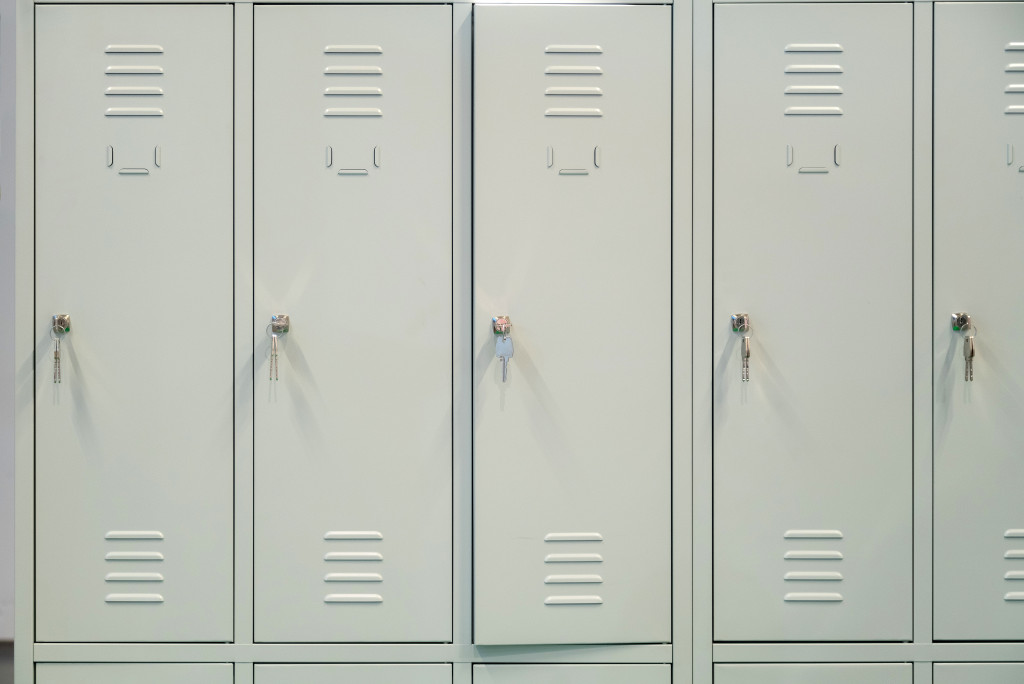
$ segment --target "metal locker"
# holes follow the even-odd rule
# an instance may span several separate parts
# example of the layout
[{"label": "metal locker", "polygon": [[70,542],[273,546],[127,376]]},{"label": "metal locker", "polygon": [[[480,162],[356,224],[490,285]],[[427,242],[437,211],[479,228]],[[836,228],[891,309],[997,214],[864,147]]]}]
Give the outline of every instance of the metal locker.
[{"label": "metal locker", "polygon": [[36,6],[36,198],[35,215],[36,425],[36,640],[41,641],[229,641],[232,637],[233,292],[232,287],[232,11],[228,6],[44,5]]},{"label": "metal locker", "polygon": [[[1020,453],[1024,438],[1024,364],[1016,347],[1024,330],[1020,301],[1024,280],[1019,264],[1024,256],[1024,238],[1017,229],[1024,204],[1024,3],[935,3],[934,136],[934,638],[941,640],[1024,640],[1024,511],[1018,490],[1024,474]],[[954,313],[971,317],[968,326],[958,326]],[[964,346],[976,356],[968,368]]]},{"label": "metal locker", "polygon": [[149,684],[234,684],[233,665],[226,663],[211,663],[193,664],[171,663],[40,663],[35,666],[35,684],[138,684],[142,682]]},{"label": "metal locker", "polygon": [[257,642],[445,642],[452,636],[452,6],[422,6],[259,6],[255,8],[255,631]]},{"label": "metal locker", "polygon": [[[475,641],[482,644],[660,642],[670,641],[670,183],[671,7],[658,6],[479,6],[475,7],[474,118],[475,195],[474,266]],[[498,353],[514,345],[504,376]]]},{"label": "metal locker", "polygon": [[1024,680],[1024,663],[934,663],[932,684],[1018,684]]},{"label": "metal locker", "polygon": [[714,666],[714,684],[820,684],[824,682],[831,684],[913,684],[913,672],[912,665],[908,663],[897,664],[719,664]]},{"label": "metal locker", "polygon": [[669,684],[671,680],[671,665],[642,664],[620,665],[560,665],[473,665],[473,684]]},{"label": "metal locker", "polygon": [[878,641],[911,639],[912,573],[912,10],[911,4],[809,4],[715,5],[714,86],[714,272],[713,279],[714,637],[720,641]]},{"label": "metal locker", "polygon": [[258,664],[254,668],[254,684],[452,684],[452,666],[447,664]]}]

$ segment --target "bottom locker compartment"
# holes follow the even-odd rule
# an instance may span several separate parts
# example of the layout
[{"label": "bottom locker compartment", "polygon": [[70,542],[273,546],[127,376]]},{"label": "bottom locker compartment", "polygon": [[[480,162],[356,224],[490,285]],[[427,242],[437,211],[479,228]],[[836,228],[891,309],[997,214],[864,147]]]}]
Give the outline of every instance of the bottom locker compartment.
[{"label": "bottom locker compartment", "polygon": [[1024,663],[936,663],[933,667],[933,684],[1019,684],[1024,681]]},{"label": "bottom locker compartment", "polygon": [[147,684],[233,684],[233,665],[221,663],[186,664],[180,663],[39,663],[35,667],[36,684],[139,684],[143,682]]},{"label": "bottom locker compartment", "polygon": [[452,684],[452,668],[450,664],[339,664],[335,665],[313,664],[257,664],[254,668],[254,684]]},{"label": "bottom locker compartment", "polygon": [[475,665],[473,669],[473,684],[671,684],[671,670],[669,665],[655,665],[641,664],[639,665]]},{"label": "bottom locker compartment", "polygon": [[714,665],[714,684],[829,684],[913,684],[912,666],[908,663],[890,664],[728,664]]}]

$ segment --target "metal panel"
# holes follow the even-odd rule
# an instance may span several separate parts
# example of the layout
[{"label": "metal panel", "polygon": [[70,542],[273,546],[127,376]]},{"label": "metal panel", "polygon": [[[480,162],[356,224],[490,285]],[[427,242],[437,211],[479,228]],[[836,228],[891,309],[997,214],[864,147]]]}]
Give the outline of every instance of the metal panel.
[{"label": "metal panel", "polygon": [[254,669],[254,684],[452,684],[452,666],[448,664],[385,664],[305,665],[283,664],[263,665],[257,664]]},{"label": "metal panel", "polygon": [[[911,638],[912,574],[912,7],[907,4],[781,4],[773,5],[719,5],[715,7],[714,352],[714,635],[718,641],[788,641],[905,640]],[[741,358],[745,337],[751,336],[749,382],[742,379]],[[732,314],[748,313],[751,330],[733,331]]]},{"label": "metal panel", "polygon": [[933,667],[933,684],[1017,684],[1024,680],[1024,663],[936,663]]},{"label": "metal panel", "polygon": [[183,664],[155,663],[151,664],[103,663],[40,663],[35,668],[36,684],[137,684],[141,682],[152,684],[233,684],[233,665],[223,663]]},{"label": "metal panel", "polygon": [[[451,641],[452,623],[452,285],[451,6],[260,6],[255,9],[255,479],[255,632],[257,641],[314,642]],[[281,335],[277,370],[271,370],[271,315],[288,314],[291,330]]]},{"label": "metal panel", "polygon": [[910,664],[728,664],[714,666],[714,684],[819,684],[824,681],[833,684],[911,684],[913,680],[913,670]]},{"label": "metal panel", "polygon": [[667,665],[474,665],[473,670],[473,684],[668,684],[671,680],[671,666]]},{"label": "metal panel", "polygon": [[[37,641],[226,641],[231,639],[232,537],[232,15],[229,6],[39,6],[36,10],[36,249]],[[61,345],[61,383],[53,382],[52,314],[70,313],[72,324]]]},{"label": "metal panel", "polygon": [[[478,6],[475,11],[475,406],[475,641],[483,644],[665,642],[670,640],[670,171],[670,7],[548,7]],[[495,352],[492,316],[510,315],[515,346],[505,382]]]},{"label": "metal panel", "polygon": [[[1024,363],[1016,346],[1024,332],[1020,302],[1024,279],[1020,266],[1024,253],[1024,239],[1018,229],[1024,198],[1024,3],[938,3],[935,10],[934,389],[935,490],[934,521],[935,638],[942,640],[1019,640],[1024,638],[1024,511],[1018,491],[1024,472],[1020,453],[1024,438]],[[965,379],[964,336],[976,335],[973,382]],[[973,318],[971,331],[953,331],[951,313],[966,312]]]}]

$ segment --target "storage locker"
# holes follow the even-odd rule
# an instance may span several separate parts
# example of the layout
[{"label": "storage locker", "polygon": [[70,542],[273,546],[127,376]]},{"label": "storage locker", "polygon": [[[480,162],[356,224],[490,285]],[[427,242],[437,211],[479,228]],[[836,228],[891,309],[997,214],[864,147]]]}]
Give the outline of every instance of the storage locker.
[{"label": "storage locker", "polygon": [[714,667],[714,684],[820,684],[824,682],[831,684],[913,684],[913,670],[909,663],[902,664],[719,664]]},{"label": "storage locker", "polygon": [[[1024,441],[1024,364],[1016,347],[1024,330],[1021,303],[1024,238],[1019,228],[1024,198],[1024,3],[935,3],[934,298],[934,638],[941,640],[1024,640],[1024,510],[1019,493],[1024,474],[1021,452]],[[970,315],[970,327],[957,326],[952,314]],[[973,343],[975,357],[968,369],[963,347]]]},{"label": "storage locker", "polygon": [[714,272],[713,279],[714,637],[720,641],[880,641],[912,638],[912,7],[908,4],[808,4],[715,5],[714,86]]},{"label": "storage locker", "polygon": [[473,665],[473,684],[669,684],[671,680],[671,666],[667,665],[636,664],[632,665],[534,665]]},{"label": "storage locker", "polygon": [[35,669],[35,684],[138,684],[142,682],[149,684],[233,684],[233,665],[224,663],[184,664],[180,663],[39,663]]},{"label": "storage locker", "polygon": [[447,664],[258,664],[254,668],[254,684],[452,684],[452,666]]},{"label": "storage locker", "polygon": [[934,663],[932,684],[1018,684],[1024,680],[1024,663]]},{"label": "storage locker", "polygon": [[257,642],[443,642],[452,639],[452,15],[451,6],[290,6],[255,7],[255,401],[255,630]]},{"label": "storage locker", "polygon": [[[474,264],[475,641],[482,644],[660,642],[670,641],[670,182],[671,8],[664,6],[477,6],[475,10],[474,114],[475,202]],[[496,353],[514,345],[505,373]]]},{"label": "storage locker", "polygon": [[[36,637],[38,641],[227,641],[232,638],[233,345],[232,328],[232,11],[228,6],[42,5],[36,7],[35,135],[36,513]],[[60,343],[59,370],[54,357]]]}]

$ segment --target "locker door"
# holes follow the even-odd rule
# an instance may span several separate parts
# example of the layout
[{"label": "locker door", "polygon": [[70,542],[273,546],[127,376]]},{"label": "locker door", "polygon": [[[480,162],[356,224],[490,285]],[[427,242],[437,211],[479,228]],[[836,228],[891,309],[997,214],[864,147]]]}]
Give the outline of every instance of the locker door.
[{"label": "locker door", "polygon": [[[36,484],[37,640],[42,641],[229,641],[232,637],[232,431],[233,427],[232,154],[232,10],[226,6],[37,6],[36,11]],[[70,332],[61,333],[61,383],[54,383],[52,319],[55,314],[70,314]]]},{"label": "locker door", "polygon": [[[934,525],[934,637],[943,640],[1024,640],[1024,511],[1019,492],[1024,473],[1020,450],[1024,442],[1024,363],[1018,347],[1024,331],[1020,294],[1024,287],[1020,264],[1024,256],[1024,237],[1019,229],[1024,193],[1024,3],[937,3],[935,12],[934,293]],[[964,335],[975,335],[974,381],[965,380]],[[973,328],[966,333],[952,330],[952,313],[969,313]]]},{"label": "locker door", "polygon": [[[911,637],[912,527],[912,185],[912,7],[908,4],[767,4],[715,6],[714,297],[714,577],[715,639],[727,641],[905,640]],[[741,355],[749,335],[749,381],[743,381]],[[733,314],[747,314],[747,327],[732,324]]]},{"label": "locker door", "polygon": [[671,680],[671,665],[648,665],[473,665],[473,684],[668,684]]},{"label": "locker door", "polygon": [[[475,435],[475,641],[486,644],[528,643],[667,642],[670,638],[670,63],[671,8],[661,6],[477,6],[475,10]],[[504,382],[491,317],[509,315],[514,352]]]},{"label": "locker door", "polygon": [[391,664],[301,665],[257,664],[254,669],[254,684],[452,684],[452,666],[448,664]]},{"label": "locker door", "polygon": [[[255,11],[255,535],[255,627],[257,641],[312,642],[439,642],[451,640],[452,486],[452,288],[451,6],[258,6]],[[271,369],[271,315],[288,314],[291,329],[279,336],[276,371]]]},{"label": "locker door", "polygon": [[714,669],[714,684],[820,684],[824,682],[831,684],[913,684],[913,670],[909,663],[901,664],[738,664],[716,665]]},{"label": "locker door", "polygon": [[184,664],[152,663],[40,663],[35,668],[35,684],[137,684],[142,681],[151,684],[233,684],[233,665],[224,663]]},{"label": "locker door", "polygon": [[933,667],[933,684],[1018,684],[1024,680],[1024,663],[936,663]]}]

